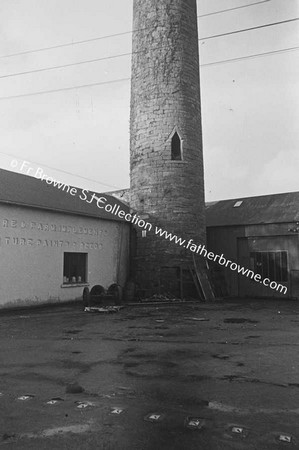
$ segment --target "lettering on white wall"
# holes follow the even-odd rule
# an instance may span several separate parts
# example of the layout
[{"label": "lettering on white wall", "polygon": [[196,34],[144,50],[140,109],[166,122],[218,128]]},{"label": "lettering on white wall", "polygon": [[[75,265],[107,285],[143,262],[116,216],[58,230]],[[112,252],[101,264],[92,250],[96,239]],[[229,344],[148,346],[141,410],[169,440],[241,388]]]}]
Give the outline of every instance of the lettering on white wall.
[{"label": "lettering on white wall", "polygon": [[49,223],[44,223],[36,221],[24,221],[12,219],[2,219],[1,223],[2,227],[6,229],[8,228],[26,230],[32,230],[46,232],[55,232],[73,234],[78,235],[101,236],[107,233],[107,230],[102,230],[98,228],[90,227],[76,226],[63,224]]},{"label": "lettering on white wall", "polygon": [[0,245],[19,246],[25,246],[39,248],[43,247],[44,248],[48,247],[55,248],[64,248],[80,250],[99,250],[103,248],[103,244],[96,242],[78,242],[61,240],[41,239],[36,239],[19,237],[5,236],[2,240],[2,242],[0,237]]}]

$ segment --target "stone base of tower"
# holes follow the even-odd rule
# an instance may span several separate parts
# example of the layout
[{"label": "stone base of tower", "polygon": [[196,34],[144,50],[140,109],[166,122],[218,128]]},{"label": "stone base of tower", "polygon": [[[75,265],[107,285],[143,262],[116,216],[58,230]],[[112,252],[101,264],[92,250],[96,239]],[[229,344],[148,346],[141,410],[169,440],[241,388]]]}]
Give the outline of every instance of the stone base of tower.
[{"label": "stone base of tower", "polygon": [[190,299],[199,299],[202,297],[199,293],[194,280],[195,266],[201,274],[207,268],[203,257],[188,250],[184,248],[180,248],[177,244],[170,242],[166,242],[156,237],[154,239],[148,236],[144,238],[138,236],[136,254],[132,262],[132,273],[137,291],[137,295],[141,298],[147,298],[155,295],[159,295],[171,298]]},{"label": "stone base of tower", "polygon": [[198,298],[199,296],[195,286],[192,280],[191,274],[188,265],[182,264],[178,264],[171,266],[169,265],[165,266],[148,268],[148,276],[145,277],[142,272],[137,272],[136,277],[136,293],[139,298],[148,298],[156,295],[168,298],[176,298],[180,299],[187,298]]}]

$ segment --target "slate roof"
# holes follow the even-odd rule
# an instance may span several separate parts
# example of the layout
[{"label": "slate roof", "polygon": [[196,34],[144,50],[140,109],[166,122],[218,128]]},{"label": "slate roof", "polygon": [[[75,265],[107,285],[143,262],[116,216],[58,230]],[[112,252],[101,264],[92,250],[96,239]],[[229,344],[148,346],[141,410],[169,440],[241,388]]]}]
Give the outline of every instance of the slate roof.
[{"label": "slate roof", "polygon": [[[299,222],[299,192],[286,193],[234,199],[226,200],[215,202],[207,203],[206,208],[206,221],[208,227],[240,225],[261,224]],[[238,206],[234,206],[238,202],[243,202]]]},{"label": "slate roof", "polygon": [[[73,214],[104,219],[111,220],[124,221],[117,216],[111,214],[102,209],[98,208],[95,200],[90,204],[86,201],[80,199],[80,195],[84,198],[81,188],[77,188],[77,194],[73,196],[65,190],[65,192],[36,178],[27,176],[22,174],[0,169],[0,203],[19,205]],[[116,198],[106,193],[95,193],[108,199],[106,204],[119,205],[122,210],[129,212],[129,207]],[[88,196],[86,200],[90,200],[94,191],[85,192]]]},{"label": "slate roof", "polygon": [[[79,197],[82,192],[81,188],[75,187],[79,192],[74,196],[42,181],[22,174],[0,169],[0,203],[19,205],[85,216],[111,220],[124,221],[117,216],[111,214],[102,209],[98,208],[95,200],[90,204]],[[210,202],[206,204],[206,222],[208,227],[260,224],[299,222],[299,192],[287,193],[241,198]],[[128,203],[120,201],[119,197],[127,200],[128,189],[106,193],[96,193],[96,195],[105,197],[110,205],[119,205],[122,210],[129,212]],[[89,191],[87,201],[94,191]],[[242,202],[239,206],[233,207],[238,202]]]}]

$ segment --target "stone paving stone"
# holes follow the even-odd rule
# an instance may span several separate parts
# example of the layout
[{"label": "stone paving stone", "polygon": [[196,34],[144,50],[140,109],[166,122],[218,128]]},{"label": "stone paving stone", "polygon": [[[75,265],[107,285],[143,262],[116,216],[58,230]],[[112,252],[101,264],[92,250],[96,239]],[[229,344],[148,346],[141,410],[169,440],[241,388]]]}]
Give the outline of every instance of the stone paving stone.
[{"label": "stone paving stone", "polygon": [[17,400],[24,401],[30,400],[31,399],[35,397],[34,395],[30,394],[27,394],[23,395],[17,398]]},{"label": "stone paving stone", "polygon": [[50,400],[46,402],[46,404],[53,405],[55,405],[56,404],[64,401],[64,399],[60,398],[56,397],[58,398],[53,398]]},{"label": "stone paving stone", "polygon": [[277,437],[277,441],[280,442],[291,444],[295,442],[294,441],[292,437],[293,436],[282,434],[281,434]]},{"label": "stone paving stone", "polygon": [[145,421],[153,422],[153,423],[157,422],[161,422],[165,417],[165,415],[160,413],[151,413],[147,415],[144,418]]},{"label": "stone paving stone", "polygon": [[112,407],[110,414],[116,415],[120,415],[124,413],[125,409],[124,408],[120,408],[114,407],[113,409]]},{"label": "stone paving stone", "polygon": [[187,417],[187,418],[185,421],[185,426],[190,429],[197,430],[201,430],[205,427],[206,423],[205,419],[204,419],[197,417]]},{"label": "stone paving stone", "polygon": [[247,438],[247,437],[249,434],[250,430],[243,425],[238,425],[234,424],[236,425],[230,425],[227,427],[227,431],[231,436],[239,438]]},{"label": "stone paving stone", "polygon": [[86,401],[77,401],[74,403],[78,404],[77,408],[82,409],[84,409],[89,407],[93,407],[96,405],[92,402]]}]

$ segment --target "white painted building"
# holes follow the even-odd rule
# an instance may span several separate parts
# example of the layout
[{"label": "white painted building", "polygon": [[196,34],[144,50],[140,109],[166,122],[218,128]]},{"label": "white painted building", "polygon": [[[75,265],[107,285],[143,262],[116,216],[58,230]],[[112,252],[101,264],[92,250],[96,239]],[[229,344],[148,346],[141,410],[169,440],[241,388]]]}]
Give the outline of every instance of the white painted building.
[{"label": "white painted building", "polygon": [[0,308],[14,306],[30,305],[40,303],[69,301],[82,297],[83,288],[100,284],[106,288],[114,282],[124,286],[128,276],[129,267],[130,223],[104,210],[103,206],[105,203],[129,213],[127,205],[107,194],[97,194],[93,197],[91,192],[81,190],[67,186],[55,187],[35,178],[3,170],[0,171]]}]

